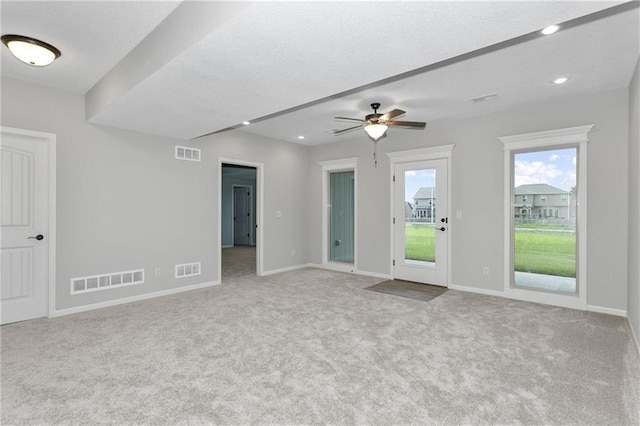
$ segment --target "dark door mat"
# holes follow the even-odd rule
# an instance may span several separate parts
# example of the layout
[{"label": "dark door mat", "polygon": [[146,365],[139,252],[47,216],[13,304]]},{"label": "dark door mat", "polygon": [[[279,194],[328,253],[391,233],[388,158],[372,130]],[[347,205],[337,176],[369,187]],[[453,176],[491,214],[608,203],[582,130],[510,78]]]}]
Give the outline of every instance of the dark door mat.
[{"label": "dark door mat", "polygon": [[372,286],[365,288],[367,290],[409,298],[428,302],[449,290],[447,288],[428,284],[424,284],[401,280],[388,280]]}]

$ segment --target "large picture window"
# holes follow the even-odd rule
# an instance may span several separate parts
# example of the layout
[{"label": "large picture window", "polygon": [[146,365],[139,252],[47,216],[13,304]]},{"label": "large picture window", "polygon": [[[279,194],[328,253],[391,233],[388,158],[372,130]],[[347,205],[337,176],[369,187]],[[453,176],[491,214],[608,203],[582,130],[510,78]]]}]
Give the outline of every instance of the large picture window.
[{"label": "large picture window", "polygon": [[505,291],[515,298],[570,307],[586,307],[586,215],[586,161],[587,135],[593,125],[503,137],[499,138],[504,144],[505,166]]},{"label": "large picture window", "polygon": [[[514,211],[512,223],[514,286],[531,289],[576,294],[576,223],[577,165],[578,147],[560,149],[513,152],[512,157],[513,163],[512,172]],[[542,202],[547,208],[539,209]]]}]

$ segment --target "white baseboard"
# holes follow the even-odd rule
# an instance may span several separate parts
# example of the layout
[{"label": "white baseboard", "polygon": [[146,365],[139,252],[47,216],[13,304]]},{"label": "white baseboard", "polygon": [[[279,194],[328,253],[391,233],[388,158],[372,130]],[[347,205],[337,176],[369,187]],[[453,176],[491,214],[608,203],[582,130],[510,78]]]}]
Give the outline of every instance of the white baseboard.
[{"label": "white baseboard", "polygon": [[266,276],[271,275],[298,270],[306,268],[312,266],[309,264],[299,264],[301,265],[296,265],[288,267],[281,268],[267,271],[263,271],[262,276]]},{"label": "white baseboard", "polygon": [[640,341],[638,337],[638,331],[634,329],[634,327],[631,322],[629,318],[630,317],[627,317],[627,321],[629,325],[629,327],[631,331],[632,337],[634,341],[636,350],[638,354],[639,356],[640,354]]},{"label": "white baseboard", "polygon": [[233,245],[222,245],[221,248],[223,249],[228,248],[232,248],[235,246]]},{"label": "white baseboard", "polygon": [[366,271],[358,270],[357,270],[353,273],[360,275],[377,278],[389,280],[392,279],[391,275],[387,274],[378,273]]},{"label": "white baseboard", "polygon": [[355,268],[347,265],[345,266],[340,265],[331,263],[321,264],[311,263],[306,266],[315,268],[339,272],[348,273],[384,279],[391,279],[391,275],[353,269]]},{"label": "white baseboard", "polygon": [[627,311],[625,310],[615,309],[597,306],[589,305],[587,305],[587,311],[606,314],[623,317],[626,318],[627,316]]},{"label": "white baseboard", "polygon": [[627,317],[627,310],[622,310],[591,305],[581,306],[577,300],[575,303],[555,303],[545,298],[546,294],[541,293],[541,298],[537,300],[531,297],[522,297],[517,293],[498,291],[458,285],[449,285],[450,289],[481,294],[529,302],[534,303],[538,303],[555,306],[565,307],[571,309],[583,310],[623,317]]},{"label": "white baseboard", "polygon": [[220,284],[220,281],[213,281],[165,290],[128,297],[102,302],[54,311],[54,313],[48,316],[51,318],[63,316],[82,312],[134,302],[178,293],[215,286]]},{"label": "white baseboard", "polygon": [[490,296],[505,297],[504,292],[493,290],[479,288],[459,285],[451,284],[447,287],[450,289],[461,291],[474,293],[486,295]]}]

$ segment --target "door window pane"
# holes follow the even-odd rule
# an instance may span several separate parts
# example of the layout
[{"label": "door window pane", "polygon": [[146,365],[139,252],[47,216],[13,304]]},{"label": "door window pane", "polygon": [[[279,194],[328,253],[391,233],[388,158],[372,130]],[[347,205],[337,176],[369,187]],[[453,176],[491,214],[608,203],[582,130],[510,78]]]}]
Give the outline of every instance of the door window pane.
[{"label": "door window pane", "polygon": [[354,262],[354,171],[340,172],[330,173],[329,177],[330,183],[330,210],[329,219],[330,223],[329,258],[332,261],[350,263]]},{"label": "door window pane", "polygon": [[405,181],[405,246],[404,255],[406,260],[428,262],[435,262],[436,258],[435,253],[436,197],[436,169],[407,170],[404,177]]},{"label": "door window pane", "polygon": [[565,293],[576,293],[576,205],[577,147],[542,151],[515,153],[513,159],[513,240],[514,286],[519,287]]}]

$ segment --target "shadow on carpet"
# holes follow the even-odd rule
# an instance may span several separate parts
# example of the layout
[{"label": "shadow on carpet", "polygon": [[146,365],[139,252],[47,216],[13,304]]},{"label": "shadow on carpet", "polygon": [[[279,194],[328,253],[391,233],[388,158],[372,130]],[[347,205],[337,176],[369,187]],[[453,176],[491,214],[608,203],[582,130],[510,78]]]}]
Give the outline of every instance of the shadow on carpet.
[{"label": "shadow on carpet", "polygon": [[401,280],[388,280],[364,289],[368,290],[408,298],[419,300],[427,302],[434,299],[449,290],[447,288],[428,284],[423,284]]}]

